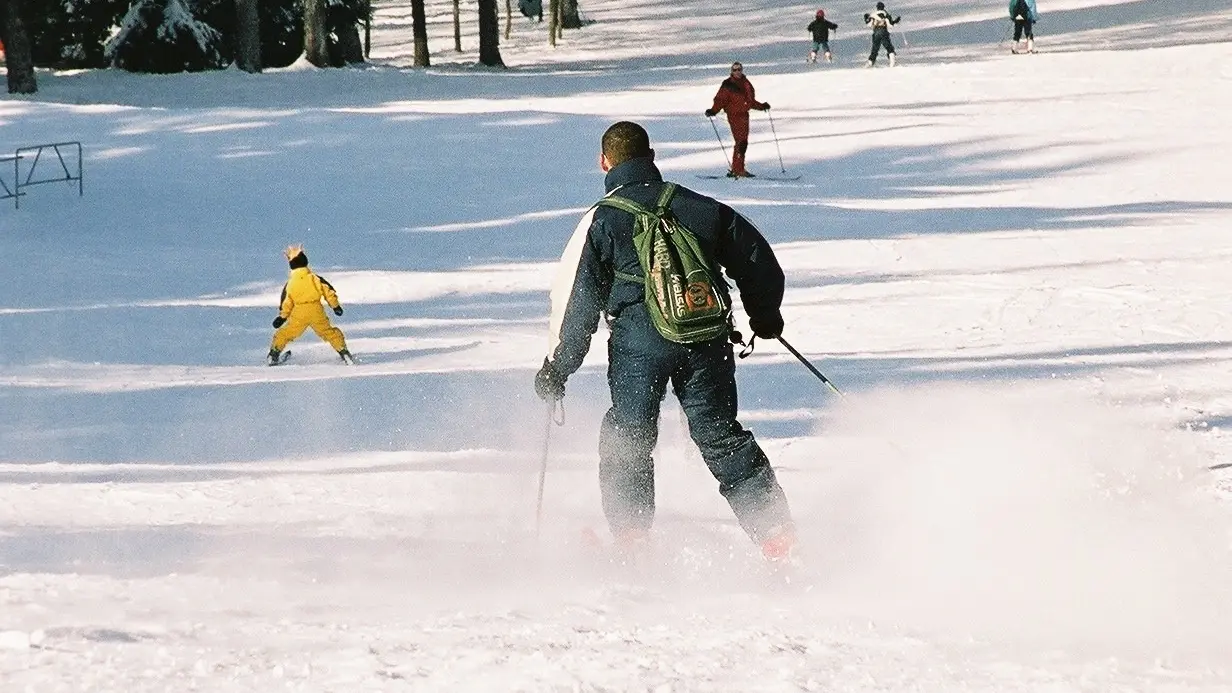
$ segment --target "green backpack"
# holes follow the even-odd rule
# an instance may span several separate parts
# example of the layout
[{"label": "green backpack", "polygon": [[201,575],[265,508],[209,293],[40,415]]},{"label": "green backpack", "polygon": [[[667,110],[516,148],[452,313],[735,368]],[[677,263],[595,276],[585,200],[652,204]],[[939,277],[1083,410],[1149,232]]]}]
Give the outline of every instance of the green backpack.
[{"label": "green backpack", "polygon": [[635,222],[633,239],[645,277],[617,271],[615,278],[644,285],[646,306],[653,323],[663,337],[673,342],[685,344],[708,341],[727,334],[731,328],[731,309],[726,294],[716,281],[716,270],[701,248],[695,235],[676,219],[669,207],[677,188],[676,184],[668,183],[664,187],[653,210],[622,197],[608,196],[596,204],[617,208],[632,214]]}]

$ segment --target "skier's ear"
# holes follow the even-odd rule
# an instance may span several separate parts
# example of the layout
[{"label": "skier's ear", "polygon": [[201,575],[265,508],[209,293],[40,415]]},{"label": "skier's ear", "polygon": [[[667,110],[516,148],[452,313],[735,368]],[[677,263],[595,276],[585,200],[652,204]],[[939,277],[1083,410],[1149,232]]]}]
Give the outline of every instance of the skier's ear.
[{"label": "skier's ear", "polygon": [[606,155],[606,154],[601,153],[600,158],[600,167],[603,172],[608,172],[612,167],[610,161]]}]

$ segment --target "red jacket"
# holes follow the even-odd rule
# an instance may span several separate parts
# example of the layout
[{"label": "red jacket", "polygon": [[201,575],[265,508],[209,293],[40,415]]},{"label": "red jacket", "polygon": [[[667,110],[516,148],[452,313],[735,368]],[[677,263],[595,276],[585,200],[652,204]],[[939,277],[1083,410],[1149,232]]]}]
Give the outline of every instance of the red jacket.
[{"label": "red jacket", "polygon": [[723,81],[714,98],[712,110],[716,111],[724,110],[729,117],[747,117],[750,109],[766,110],[765,104],[756,100],[754,87],[747,78],[736,79],[729,77]]}]

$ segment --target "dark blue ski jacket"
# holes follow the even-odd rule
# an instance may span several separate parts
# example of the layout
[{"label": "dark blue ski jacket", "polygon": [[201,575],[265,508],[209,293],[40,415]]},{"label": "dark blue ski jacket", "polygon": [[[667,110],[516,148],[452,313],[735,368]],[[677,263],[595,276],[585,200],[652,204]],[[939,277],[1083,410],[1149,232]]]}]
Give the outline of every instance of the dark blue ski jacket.
[{"label": "dark blue ski jacket", "polygon": [[[566,378],[580,368],[602,315],[613,322],[628,318],[651,323],[646,310],[626,311],[627,307],[644,302],[644,285],[615,278],[615,271],[644,276],[633,241],[634,218],[624,211],[603,205],[589,209],[577,226],[562,256],[551,292],[551,336],[550,357],[555,371]],[[755,318],[778,316],[784,292],[784,274],[769,244],[751,222],[720,201],[679,186],[670,206],[677,219],[696,236],[704,252],[724,270],[738,289],[746,314]],[[665,181],[650,157],[629,160],[608,171],[605,181],[607,195],[619,195],[647,207],[654,207]],[[633,330],[634,334],[647,334],[646,330]]]}]

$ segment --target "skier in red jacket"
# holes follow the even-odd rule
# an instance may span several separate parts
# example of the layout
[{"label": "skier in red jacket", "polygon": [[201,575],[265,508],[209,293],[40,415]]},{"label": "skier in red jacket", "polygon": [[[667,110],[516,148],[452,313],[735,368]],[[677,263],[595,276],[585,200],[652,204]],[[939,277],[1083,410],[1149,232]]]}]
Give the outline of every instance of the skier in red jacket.
[{"label": "skier in red jacket", "polygon": [[750,81],[744,76],[742,64],[736,61],[732,66],[730,76],[722,82],[714,98],[712,107],[704,112],[707,117],[714,117],[720,111],[725,111],[734,141],[731,169],[728,173],[728,177],[753,177],[745,168],[745,156],[748,146],[749,124],[749,111],[753,109],[765,111],[770,110],[770,104],[756,101],[754,88]]}]

